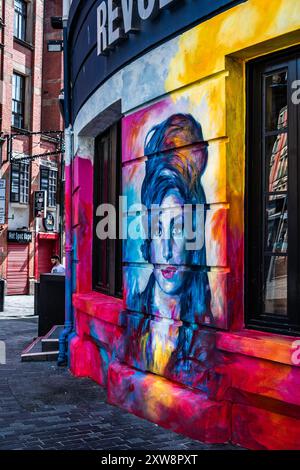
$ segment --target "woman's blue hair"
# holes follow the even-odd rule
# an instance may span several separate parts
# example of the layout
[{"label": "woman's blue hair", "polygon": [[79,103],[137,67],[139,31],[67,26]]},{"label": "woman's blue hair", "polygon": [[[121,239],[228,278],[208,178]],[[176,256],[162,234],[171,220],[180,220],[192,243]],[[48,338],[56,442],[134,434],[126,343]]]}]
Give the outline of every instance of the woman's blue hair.
[{"label": "woman's blue hair", "polygon": [[[200,124],[190,114],[175,114],[160,124],[153,127],[147,136],[145,144],[146,172],[141,191],[141,201],[150,210],[152,204],[160,205],[166,196],[176,192],[176,196],[180,195],[184,204],[206,204],[205,193],[201,183],[201,177],[206,168],[208,156],[207,144],[204,140]],[[190,267],[180,295],[180,320],[190,323],[197,323],[205,318],[209,318],[210,324],[214,323],[210,305],[211,295],[206,265],[206,250],[204,242],[203,249],[194,252],[190,262],[194,265]],[[155,278],[153,272],[149,279],[146,289],[133,299],[134,307],[145,313],[151,313]],[[151,239],[146,239],[141,247],[144,259],[150,263],[150,249]],[[147,217],[148,229],[151,223],[151,211]]]},{"label": "woman's blue hair", "polygon": [[[143,205],[150,209],[152,205],[160,205],[165,197],[174,194],[179,194],[184,203],[193,205],[206,203],[205,193],[201,181],[201,176],[206,168],[208,155],[207,144],[204,140],[200,124],[190,114],[175,114],[160,124],[152,128],[146,137],[145,148],[145,154],[149,158],[146,162],[146,171],[141,190],[141,200]],[[150,239],[144,241],[142,248],[142,253],[145,260],[150,261]],[[205,262],[205,248],[197,255],[198,261]],[[149,211],[147,232],[151,234],[151,213]]]}]

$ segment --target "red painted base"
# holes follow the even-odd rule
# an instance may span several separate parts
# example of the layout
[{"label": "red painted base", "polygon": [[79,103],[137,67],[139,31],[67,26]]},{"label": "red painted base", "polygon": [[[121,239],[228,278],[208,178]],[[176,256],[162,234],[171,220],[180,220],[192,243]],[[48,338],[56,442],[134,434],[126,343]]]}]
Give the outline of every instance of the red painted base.
[{"label": "red painted base", "polygon": [[291,417],[270,412],[262,409],[241,405],[233,405],[232,412],[232,421],[233,431],[232,442],[253,450],[300,450],[300,420]]},{"label": "red painted base", "polygon": [[209,400],[205,394],[176,384],[150,373],[144,373],[114,361],[109,367],[108,376],[108,399],[109,403],[119,406],[126,410],[143,418],[147,419],[173,431],[207,443],[224,443],[230,440],[230,411],[231,405],[227,402],[217,402]]},{"label": "red painted base", "polygon": [[79,377],[88,377],[92,379],[100,385],[106,386],[107,382],[107,364],[103,358],[101,351],[95,344],[94,342],[86,339],[84,340],[77,336],[72,339],[70,351],[70,369],[74,376]]},{"label": "red painted base", "polygon": [[[73,374],[79,377],[89,377],[108,389],[108,401],[134,414],[177,432],[206,443],[224,443],[229,441],[250,449],[285,450],[300,450],[300,367],[291,363],[292,343],[290,339],[258,335],[247,331],[242,334],[218,332],[216,343],[214,331],[203,329],[184,330],[186,338],[190,338],[193,348],[182,352],[179,358],[179,369],[167,367],[163,369],[155,368],[157,363],[149,361],[147,352],[154,343],[155,333],[159,331],[154,320],[149,321],[150,336],[145,335],[147,323],[140,321],[143,317],[122,311],[122,302],[94,293],[75,297],[75,331],[70,341],[70,367]],[[152,343],[143,342],[143,338],[152,337]],[[274,347],[277,361],[272,361]],[[173,325],[168,336],[172,339]],[[233,345],[229,342],[232,336]]]}]

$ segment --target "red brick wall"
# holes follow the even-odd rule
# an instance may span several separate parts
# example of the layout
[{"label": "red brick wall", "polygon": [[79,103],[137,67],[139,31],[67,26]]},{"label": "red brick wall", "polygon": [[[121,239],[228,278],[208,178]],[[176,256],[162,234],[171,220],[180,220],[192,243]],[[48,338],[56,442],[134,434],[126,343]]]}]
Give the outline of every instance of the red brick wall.
[{"label": "red brick wall", "polygon": [[[47,41],[52,40],[62,40],[62,32],[59,30],[54,30],[51,25],[51,17],[56,16],[62,16],[62,1],[55,1],[45,1],[45,8],[44,33],[44,46],[43,81],[42,104],[42,127],[46,130],[54,130],[61,129],[63,125],[58,103],[57,98],[63,87],[63,56],[59,53],[47,52]],[[56,128],[52,127],[56,125]]]},{"label": "red brick wall", "polygon": [[[0,42],[4,46],[0,53],[0,79],[2,83],[0,90],[0,129],[3,134],[9,135],[15,131],[11,127],[12,74],[14,70],[27,76],[27,94],[26,110],[28,130],[36,132],[63,129],[63,124],[59,111],[57,100],[63,81],[62,54],[56,53],[48,54],[46,40],[60,38],[61,33],[51,29],[51,16],[60,16],[62,9],[62,0],[31,0],[32,18],[32,25],[31,44],[26,45],[16,41],[13,36],[14,20],[14,4],[13,0],[4,1],[2,17],[5,25],[0,33]],[[53,143],[38,136],[14,138],[13,151],[33,155],[56,149]],[[34,160],[31,165],[31,192],[29,214],[30,212],[29,229],[34,231],[34,224],[32,203],[33,199],[33,192],[39,188],[39,160]],[[0,277],[6,278],[7,258],[7,243],[6,243],[8,224],[6,223],[0,230]],[[9,201],[10,179],[10,165],[7,161],[7,149],[5,144],[3,148],[3,162],[1,168],[1,177],[7,179],[7,210]],[[34,237],[30,249],[30,278],[34,278]]]}]

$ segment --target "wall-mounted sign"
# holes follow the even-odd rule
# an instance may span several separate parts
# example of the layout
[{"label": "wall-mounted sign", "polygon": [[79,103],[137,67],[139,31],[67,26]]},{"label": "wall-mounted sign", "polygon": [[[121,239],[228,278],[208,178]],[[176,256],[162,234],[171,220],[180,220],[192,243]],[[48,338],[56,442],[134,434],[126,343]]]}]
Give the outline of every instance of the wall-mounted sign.
[{"label": "wall-mounted sign", "polygon": [[6,180],[4,179],[0,179],[0,225],[4,225],[6,221]]},{"label": "wall-mounted sign", "polygon": [[32,232],[26,231],[8,231],[7,240],[9,242],[25,243],[29,243],[32,242]]},{"label": "wall-mounted sign", "polygon": [[120,7],[114,5],[113,0],[101,1],[97,9],[97,51],[98,55],[105,53],[110,47],[117,45],[122,39],[123,41],[125,35],[131,32],[135,32],[139,30],[139,25],[141,21],[152,19],[158,15],[162,9],[175,3],[179,0],[138,0],[135,2],[132,0],[121,0]]},{"label": "wall-mounted sign", "polygon": [[73,0],[71,6],[68,25],[68,45],[70,56],[70,74],[72,101],[72,119],[74,120],[79,110],[83,104],[100,85],[109,77],[136,58],[182,32],[217,14],[247,0],[120,0],[116,1],[100,0]]},{"label": "wall-mounted sign", "polygon": [[46,213],[47,193],[46,191],[35,191],[34,196],[34,216],[37,217],[44,217]]},{"label": "wall-mounted sign", "polygon": [[45,218],[43,220],[44,227],[46,231],[51,232],[53,232],[55,227],[55,220],[54,216],[51,212],[47,212],[47,214]]}]

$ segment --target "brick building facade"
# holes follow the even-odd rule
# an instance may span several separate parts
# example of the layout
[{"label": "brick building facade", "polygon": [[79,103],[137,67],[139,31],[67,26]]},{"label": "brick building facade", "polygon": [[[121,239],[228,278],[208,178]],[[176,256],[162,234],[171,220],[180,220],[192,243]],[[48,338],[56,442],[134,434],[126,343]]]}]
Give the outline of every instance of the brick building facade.
[{"label": "brick building facade", "polygon": [[[60,154],[50,155],[60,149],[60,132],[49,133],[49,131],[60,131],[63,126],[59,108],[58,97],[62,87],[63,64],[62,53],[52,53],[47,51],[47,40],[61,39],[61,32],[51,27],[51,16],[62,16],[62,1],[25,0],[2,0],[0,4],[0,60],[1,88],[0,93],[1,163],[2,218],[0,225],[0,276],[7,280],[7,294],[26,294],[33,291],[33,284],[42,272],[50,272],[50,254],[61,251],[61,193],[59,186],[62,167]],[[46,191],[46,212],[35,218],[33,203],[35,191]],[[5,193],[5,215],[4,212],[4,191]],[[30,158],[44,154],[38,158]]]}]

